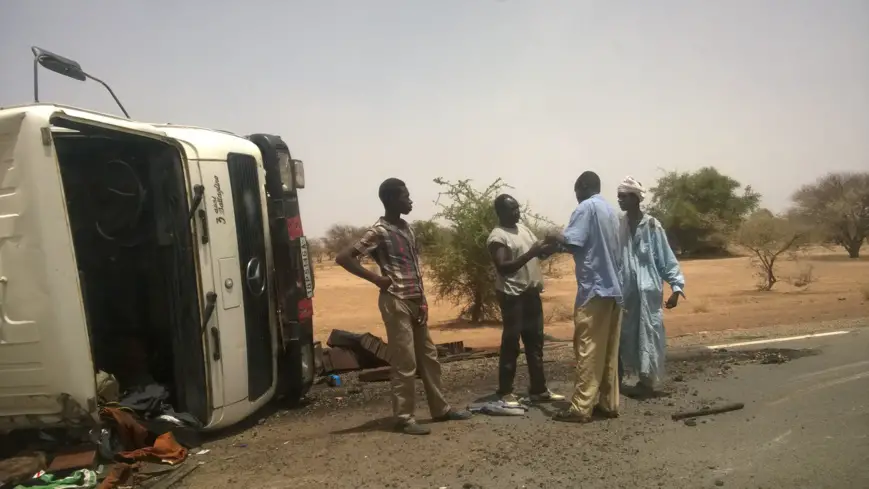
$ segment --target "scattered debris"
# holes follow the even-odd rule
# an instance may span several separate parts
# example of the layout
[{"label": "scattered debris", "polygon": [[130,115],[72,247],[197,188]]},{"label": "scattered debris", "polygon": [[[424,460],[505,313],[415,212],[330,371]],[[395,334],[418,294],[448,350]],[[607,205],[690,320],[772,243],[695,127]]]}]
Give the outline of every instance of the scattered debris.
[{"label": "scattered debris", "polygon": [[92,467],[96,460],[97,450],[91,446],[82,446],[56,455],[46,470],[50,472],[54,472]]},{"label": "scattered debris", "polygon": [[740,410],[744,408],[744,403],[730,403],[717,407],[707,407],[704,409],[682,412],[673,414],[670,418],[674,421],[690,418],[724,413],[737,410]]},{"label": "scattered debris", "polygon": [[767,351],[761,353],[758,357],[759,363],[764,364],[780,364],[788,362],[790,359],[784,355],[780,352],[776,351]]},{"label": "scattered debris", "polygon": [[379,367],[381,368],[371,369],[365,370],[360,373],[358,377],[360,381],[365,382],[377,382],[386,381],[390,379],[391,371],[391,367]]}]

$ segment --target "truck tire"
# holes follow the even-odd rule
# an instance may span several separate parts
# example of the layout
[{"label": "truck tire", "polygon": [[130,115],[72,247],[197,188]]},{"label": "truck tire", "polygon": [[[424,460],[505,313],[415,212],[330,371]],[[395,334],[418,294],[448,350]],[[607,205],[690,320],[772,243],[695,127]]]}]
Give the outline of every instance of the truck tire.
[{"label": "truck tire", "polygon": [[313,341],[298,340],[300,341],[291,341],[287,347],[278,358],[278,382],[276,396],[281,402],[291,405],[298,405],[313,385],[315,374]]}]

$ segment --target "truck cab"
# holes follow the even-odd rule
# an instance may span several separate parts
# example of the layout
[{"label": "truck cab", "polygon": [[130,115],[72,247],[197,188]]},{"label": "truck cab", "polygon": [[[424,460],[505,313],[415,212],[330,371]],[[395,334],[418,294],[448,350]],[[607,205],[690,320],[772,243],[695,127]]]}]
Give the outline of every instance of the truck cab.
[{"label": "truck cab", "polygon": [[166,404],[205,431],[231,426],[273,399],[299,400],[314,381],[312,309],[314,277],[299,210],[299,191],[305,186],[303,163],[292,158],[287,144],[278,135],[256,134],[244,137],[218,130],[170,124],[150,124],[63,105],[39,103],[0,109],[0,431],[61,426],[87,426],[99,419],[99,408],[106,402],[96,377],[109,375],[123,387],[149,382],[166,389]]}]

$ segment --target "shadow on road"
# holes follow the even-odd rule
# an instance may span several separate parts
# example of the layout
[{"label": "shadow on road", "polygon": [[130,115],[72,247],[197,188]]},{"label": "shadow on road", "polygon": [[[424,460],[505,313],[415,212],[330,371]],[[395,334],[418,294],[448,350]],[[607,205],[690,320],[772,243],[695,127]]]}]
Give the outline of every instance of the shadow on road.
[{"label": "shadow on road", "polygon": [[[383,432],[394,432],[395,422],[392,417],[382,417],[382,418],[370,420],[358,426],[334,431],[329,434],[336,435],[358,434],[374,432],[378,431]],[[419,424],[426,424],[422,422]]]}]

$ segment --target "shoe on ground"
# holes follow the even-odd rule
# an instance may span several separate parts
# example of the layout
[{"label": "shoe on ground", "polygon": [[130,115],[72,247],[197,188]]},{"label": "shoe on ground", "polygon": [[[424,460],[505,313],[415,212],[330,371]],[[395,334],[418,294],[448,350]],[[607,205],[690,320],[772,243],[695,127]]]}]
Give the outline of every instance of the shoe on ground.
[{"label": "shoe on ground", "polygon": [[500,396],[499,400],[506,405],[519,405],[520,401],[518,397],[514,394],[510,393],[502,396]]},{"label": "shoe on ground", "polygon": [[472,417],[472,413],[462,410],[455,410],[451,409],[446,413],[444,415],[433,418],[433,421],[437,422],[456,421],[462,421],[470,419]]},{"label": "shoe on ground", "polygon": [[565,409],[554,414],[552,419],[556,421],[581,424],[587,423],[591,421],[591,417],[583,415],[574,411],[570,409]]},{"label": "shoe on ground", "polygon": [[431,433],[431,431],[429,428],[418,423],[414,420],[413,420],[399,422],[396,426],[396,431],[406,434],[411,435],[427,435]]},{"label": "shoe on ground", "polygon": [[619,418],[620,416],[619,411],[612,411],[604,409],[599,407],[595,407],[593,414],[604,418],[611,419]]},{"label": "shoe on ground", "polygon": [[529,398],[531,402],[536,403],[556,402],[565,400],[565,396],[555,393],[551,391],[547,390],[548,391],[538,394],[530,394]]}]

